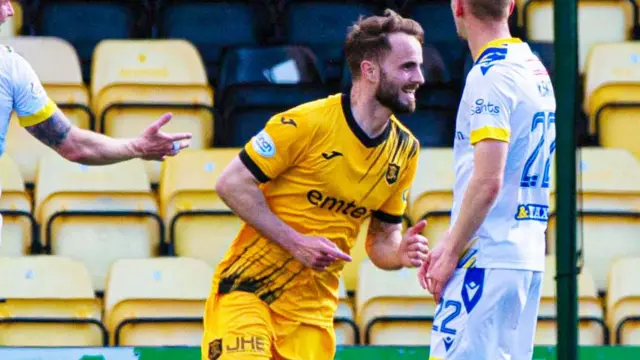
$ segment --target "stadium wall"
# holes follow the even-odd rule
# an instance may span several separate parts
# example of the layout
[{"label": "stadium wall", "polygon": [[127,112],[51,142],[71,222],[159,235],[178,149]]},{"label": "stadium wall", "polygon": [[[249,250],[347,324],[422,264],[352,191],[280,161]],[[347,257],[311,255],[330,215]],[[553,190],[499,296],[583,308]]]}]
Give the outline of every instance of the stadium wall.
[{"label": "stadium wall", "polygon": [[[199,347],[144,347],[140,348],[128,347],[118,347],[116,348],[0,348],[0,359],[5,360],[154,360],[201,360]],[[392,360],[396,359],[407,360],[424,360],[429,358],[428,347],[371,346],[362,346],[356,347],[350,346],[348,347],[339,347],[336,355],[335,360]],[[640,359],[640,347],[622,346],[608,346],[604,347],[580,347],[579,352],[579,360],[607,360]],[[556,360],[556,347],[535,347],[533,360]]]}]

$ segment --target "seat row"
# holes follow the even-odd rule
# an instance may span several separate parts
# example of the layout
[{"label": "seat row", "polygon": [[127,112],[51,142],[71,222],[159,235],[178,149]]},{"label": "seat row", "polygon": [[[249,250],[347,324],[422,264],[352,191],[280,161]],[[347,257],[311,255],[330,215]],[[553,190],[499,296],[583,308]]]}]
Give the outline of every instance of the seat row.
[{"label": "seat row", "polygon": [[[67,257],[45,255],[21,257],[0,257],[0,335],[0,346],[196,346],[200,345],[205,301],[210,291],[213,269],[203,261],[190,258],[121,259],[112,264],[106,280],[104,298],[94,296],[89,272],[82,263]],[[344,284],[340,283],[338,308],[334,320],[337,344],[396,345],[429,345],[435,315],[439,310],[433,296],[419,286],[415,269],[387,271],[376,268],[369,260],[360,264],[356,296],[348,296]],[[578,277],[579,341],[581,345],[639,344],[637,312],[640,287],[630,274],[640,263],[640,257],[619,259],[611,268],[608,295],[604,301],[599,298],[589,269],[584,267]],[[556,345],[557,318],[556,305],[555,258],[547,257],[535,341],[536,345]]]},{"label": "seat row", "polygon": [[[39,164],[33,201],[25,188],[17,166],[8,155],[0,157],[3,191],[0,206],[4,219],[2,254],[19,255],[41,252],[82,258],[91,271],[98,292],[109,267],[114,260],[124,257],[146,258],[166,254],[199,258],[213,266],[219,262],[242,224],[215,192],[215,184],[223,169],[239,153],[237,148],[186,151],[162,164],[158,192],[153,193],[142,161],[133,161],[102,167],[89,167],[69,162],[52,153],[43,156]],[[640,166],[630,152],[618,149],[586,148],[581,150],[580,172],[578,176],[579,238],[582,244],[585,263],[592,270],[598,291],[605,291],[607,270],[618,256],[640,256]],[[431,246],[436,246],[449,226],[453,189],[453,157],[451,149],[422,148],[416,178],[410,191],[405,219],[405,228],[425,218],[429,224],[422,233],[430,240]],[[514,214],[548,219],[547,252],[555,255],[555,179],[551,185],[552,196],[551,207],[546,212],[530,213],[530,208],[514,209]],[[345,270],[345,284],[348,291],[355,290],[357,268],[366,255],[363,244],[367,226],[364,220],[353,257],[354,261]],[[618,169],[625,169],[625,175],[620,177]],[[556,166],[551,166],[553,180]]]}]

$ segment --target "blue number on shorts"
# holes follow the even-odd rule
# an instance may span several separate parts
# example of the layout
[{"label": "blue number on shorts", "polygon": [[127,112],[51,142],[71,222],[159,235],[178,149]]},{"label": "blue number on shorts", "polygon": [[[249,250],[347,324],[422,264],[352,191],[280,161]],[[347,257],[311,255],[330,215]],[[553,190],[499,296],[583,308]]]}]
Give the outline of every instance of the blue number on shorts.
[{"label": "blue number on shorts", "polygon": [[[531,169],[537,162],[543,146],[546,142],[547,138],[547,131],[552,124],[555,124],[555,113],[551,112],[547,113],[543,112],[539,112],[534,115],[532,121],[531,132],[533,133],[538,127],[538,125],[542,125],[542,132],[539,140],[536,146],[527,160],[525,164],[521,179],[521,187],[527,188],[530,187],[536,187],[539,183],[542,188],[549,188],[549,176],[550,164],[552,155],[555,150],[555,140],[552,141],[549,146],[549,156],[545,159],[541,157],[540,161],[544,161],[544,172],[542,176],[542,181],[540,181],[540,174],[532,173]],[[540,168],[538,164],[535,168]]]},{"label": "blue number on shorts", "polygon": [[[451,335],[456,335],[456,330],[447,327],[447,323],[448,324],[460,315],[461,310],[462,306],[459,301],[442,299],[436,310],[434,323],[432,329],[436,332],[440,331],[440,332]],[[445,318],[444,318],[440,327],[435,323],[440,313],[445,307],[447,310],[453,306],[453,311]]]}]

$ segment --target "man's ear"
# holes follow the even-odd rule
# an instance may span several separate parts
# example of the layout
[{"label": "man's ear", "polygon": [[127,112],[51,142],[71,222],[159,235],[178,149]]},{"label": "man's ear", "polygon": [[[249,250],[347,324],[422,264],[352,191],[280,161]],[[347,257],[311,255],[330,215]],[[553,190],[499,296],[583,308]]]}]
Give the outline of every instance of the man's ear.
[{"label": "man's ear", "polygon": [[379,80],[379,66],[372,61],[368,60],[363,60],[360,65],[361,73],[363,78],[370,82],[377,83]]}]

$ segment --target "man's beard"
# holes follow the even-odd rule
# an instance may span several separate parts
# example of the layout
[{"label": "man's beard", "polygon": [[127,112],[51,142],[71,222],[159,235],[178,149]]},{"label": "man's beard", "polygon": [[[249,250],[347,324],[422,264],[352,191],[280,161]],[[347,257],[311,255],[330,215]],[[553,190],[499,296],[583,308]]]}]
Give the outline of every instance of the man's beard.
[{"label": "man's beard", "polygon": [[401,89],[390,82],[383,73],[377,90],[375,96],[377,101],[384,106],[390,109],[392,113],[401,114],[405,114],[412,113],[415,109],[416,106],[415,101],[410,101],[406,104],[403,104],[400,99],[400,95]]}]

